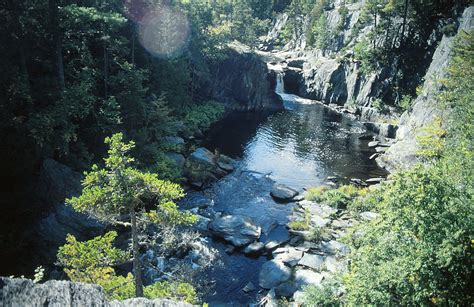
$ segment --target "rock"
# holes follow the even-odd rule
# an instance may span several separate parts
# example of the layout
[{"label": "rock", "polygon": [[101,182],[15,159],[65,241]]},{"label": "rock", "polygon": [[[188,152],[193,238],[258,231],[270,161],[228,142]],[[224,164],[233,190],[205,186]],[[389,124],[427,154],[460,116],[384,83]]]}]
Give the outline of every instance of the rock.
[{"label": "rock", "polygon": [[277,297],[292,297],[293,295],[298,289],[295,283],[295,282],[291,281],[287,281],[274,288],[275,289],[275,293]]},{"label": "rock", "polygon": [[245,111],[258,110],[279,110],[283,109],[283,104],[281,98],[274,92],[276,76],[268,70],[267,65],[262,57],[255,52],[250,48],[238,42],[229,43],[227,50],[222,50],[227,54],[220,60],[216,61],[210,68],[209,76],[213,77],[202,88],[208,91],[205,95],[213,98],[217,101],[225,103],[228,109]]},{"label": "rock", "polygon": [[188,159],[195,163],[205,165],[210,167],[214,167],[216,162],[215,159],[215,155],[204,147],[200,147],[193,152]]},{"label": "rock", "polygon": [[313,215],[312,217],[311,215],[311,224],[317,227],[321,228],[327,226],[331,221],[328,219],[323,218],[317,215]]},{"label": "rock", "polygon": [[295,202],[301,201],[305,199],[304,195],[300,193],[301,194],[299,194],[294,197],[293,197],[292,201]]},{"label": "rock", "polygon": [[184,145],[185,143],[184,139],[180,137],[174,136],[167,136],[162,138],[162,141],[170,145],[178,146],[180,145]]},{"label": "rock", "polygon": [[377,213],[366,211],[368,212],[364,212],[360,213],[360,217],[365,220],[370,221],[376,219],[379,215]]},{"label": "rock", "polygon": [[248,293],[256,290],[256,289],[255,285],[251,282],[249,281],[244,287],[242,290],[243,292]]},{"label": "rock", "polygon": [[288,230],[284,227],[283,226],[279,226],[271,231],[266,237],[264,241],[265,245],[265,249],[270,250],[271,250],[289,241],[290,238]]},{"label": "rock", "polygon": [[303,252],[293,247],[287,247],[289,248],[285,248],[285,251],[280,253],[276,253],[275,254],[276,250],[273,255],[275,260],[279,260],[290,266],[295,266],[300,260],[303,256]]},{"label": "rock", "polygon": [[270,194],[275,200],[283,202],[287,202],[291,200],[296,196],[299,194],[298,191],[281,184],[275,184]]},{"label": "rock", "polygon": [[304,292],[299,290],[300,291],[296,291],[293,296],[293,301],[299,306],[303,304],[304,304],[304,300],[305,294]]},{"label": "rock", "polygon": [[298,289],[302,289],[304,286],[309,285],[319,285],[323,279],[323,275],[320,273],[315,272],[310,270],[297,270],[295,274],[295,282],[298,288]]},{"label": "rock", "polygon": [[332,273],[337,273],[337,272],[341,273],[347,271],[347,261],[345,260],[338,260],[336,257],[332,256],[327,256],[325,259],[324,264],[324,268],[328,271]]},{"label": "rock", "polygon": [[92,284],[76,283],[65,281],[60,281],[52,280],[39,284],[27,279],[8,278],[0,277],[0,306],[102,306],[106,307],[110,306],[119,307],[129,306],[144,307],[184,307],[193,305],[182,302],[176,302],[165,299],[159,299],[151,300],[143,298],[136,298],[123,301],[107,301],[105,294],[100,286]]},{"label": "rock", "polygon": [[367,179],[365,182],[368,184],[376,184],[380,183],[385,179],[383,178],[369,178],[371,179]]},{"label": "rock", "polygon": [[79,195],[81,191],[81,182],[82,176],[68,167],[52,159],[46,159],[43,163],[40,174],[38,186],[38,195],[44,202],[53,207],[53,210],[35,225],[35,231],[41,239],[42,243],[39,251],[41,255],[49,259],[54,259],[59,246],[65,243],[65,238],[68,233],[73,235],[79,240],[85,240],[100,234],[104,227],[104,225],[86,215],[78,213],[71,207],[65,204],[64,200],[70,197]]},{"label": "rock", "polygon": [[172,152],[168,152],[165,154],[167,158],[171,160],[181,169],[184,167],[186,159],[183,155],[178,153]]},{"label": "rock", "polygon": [[195,225],[194,225],[198,230],[203,231],[207,231],[209,226],[209,224],[211,221],[211,219],[200,215],[197,215],[198,220],[197,221]]},{"label": "rock", "polygon": [[361,186],[366,186],[367,184],[362,180],[358,178],[351,178],[350,180],[351,182]]},{"label": "rock", "polygon": [[368,147],[371,148],[376,147],[380,144],[379,141],[372,141],[368,143]]},{"label": "rock", "polygon": [[386,147],[376,147],[375,149],[377,153],[383,153],[387,151],[389,149]]},{"label": "rock", "polygon": [[300,265],[308,267],[314,270],[320,271],[322,267],[322,265],[324,261],[324,257],[322,256],[313,254],[305,253],[303,257],[299,260],[298,265]]},{"label": "rock", "polygon": [[224,176],[229,172],[233,170],[233,159],[230,158],[224,155],[215,155],[207,149],[203,147],[200,147],[193,152],[186,160],[185,164],[184,173],[191,183],[203,183],[215,181]]},{"label": "rock", "polygon": [[337,241],[331,240],[333,241],[326,242],[322,242],[321,245],[321,250],[325,253],[332,255],[342,256],[346,256],[349,254],[350,250],[348,246],[344,244]]},{"label": "rock", "polygon": [[338,182],[339,178],[338,180],[338,177],[334,176],[328,176],[327,179],[328,181],[337,182]]},{"label": "rock", "polygon": [[260,242],[253,242],[244,248],[243,252],[246,254],[251,255],[255,255],[261,253],[264,247],[264,244]]},{"label": "rock", "polygon": [[291,271],[282,261],[274,260],[270,260],[263,264],[259,276],[259,284],[262,288],[269,289],[276,287],[282,283],[288,280],[291,276]]},{"label": "rock", "polygon": [[[425,80],[422,93],[417,97],[412,106],[412,109],[404,113],[400,119],[400,127],[396,133],[397,141],[385,154],[376,161],[389,171],[393,171],[397,169],[407,169],[419,162],[419,157],[416,152],[419,150],[416,135],[420,128],[425,127],[431,123],[437,117],[444,117],[440,110],[435,102],[439,92],[443,90],[443,85],[438,80],[445,78],[449,70],[445,69],[451,64],[453,52],[452,48],[454,36],[444,35],[439,43],[433,55],[431,63],[423,79]],[[470,6],[465,9],[459,21],[458,33],[463,31],[470,33],[474,27],[474,7]]]},{"label": "rock", "polygon": [[261,228],[255,224],[250,218],[242,216],[234,215],[228,215],[226,216],[221,216],[217,217],[210,223],[209,227],[213,232],[217,236],[222,238],[236,246],[243,246],[248,244],[256,240],[260,237],[261,232]]},{"label": "rock", "polygon": [[378,157],[380,155],[377,153],[372,154],[369,158],[371,160],[372,160]]}]

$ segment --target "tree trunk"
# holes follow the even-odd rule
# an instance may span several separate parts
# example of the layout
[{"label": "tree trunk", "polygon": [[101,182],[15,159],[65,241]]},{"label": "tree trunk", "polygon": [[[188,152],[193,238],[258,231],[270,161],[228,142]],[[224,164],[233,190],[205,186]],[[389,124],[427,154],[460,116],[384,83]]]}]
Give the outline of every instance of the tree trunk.
[{"label": "tree trunk", "polygon": [[106,44],[106,40],[104,38],[103,45],[103,65],[104,91],[104,97],[107,98],[108,96],[108,53]]},{"label": "tree trunk", "polygon": [[403,19],[402,28],[400,36],[400,48],[402,48],[404,44],[404,37],[406,25],[408,12],[408,4],[409,6],[408,0],[405,0],[404,7],[404,14]]},{"label": "tree trunk", "polygon": [[132,239],[133,261],[133,267],[135,283],[135,293],[136,297],[143,297],[143,288],[142,275],[141,264],[139,256],[139,250],[138,237],[137,228],[136,213],[134,207],[130,211],[132,227],[131,226],[132,232]]},{"label": "tree trunk", "polygon": [[53,35],[54,44],[55,46],[54,51],[55,55],[56,69],[58,77],[58,81],[60,92],[61,93],[64,91],[65,87],[64,66],[62,56],[62,46],[60,29],[59,22],[59,10],[58,12],[59,0],[50,0],[48,1],[51,17],[51,32]]}]

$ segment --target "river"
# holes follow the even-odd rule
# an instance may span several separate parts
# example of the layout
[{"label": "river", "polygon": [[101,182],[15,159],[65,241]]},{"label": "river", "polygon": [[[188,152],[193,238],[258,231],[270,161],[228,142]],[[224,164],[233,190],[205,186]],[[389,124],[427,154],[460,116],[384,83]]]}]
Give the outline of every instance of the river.
[{"label": "river", "polygon": [[[204,192],[214,202],[214,211],[229,214],[248,216],[261,226],[263,234],[260,241],[265,242],[270,237],[284,236],[287,231],[285,227],[294,205],[277,203],[270,197],[269,192],[275,182],[282,183],[300,191],[304,188],[324,184],[329,176],[364,179],[383,176],[387,174],[368,158],[374,153],[367,145],[369,140],[360,137],[368,133],[360,123],[344,115],[338,113],[319,103],[300,98],[294,95],[284,93],[283,79],[279,76],[276,91],[284,100],[285,110],[270,115],[258,113],[232,113],[214,125],[208,133],[203,146],[239,160],[237,169]],[[207,273],[207,278],[215,280],[215,287],[204,296],[206,302],[227,302],[231,301],[245,303],[258,297],[257,291],[245,293],[241,290],[249,281],[258,286],[258,275],[262,264],[267,260],[265,257],[249,258],[238,252],[229,255],[225,253],[226,245],[222,242],[212,242],[213,247],[218,250],[221,265],[212,267]],[[200,192],[189,194],[187,200],[192,202],[199,198]]]}]

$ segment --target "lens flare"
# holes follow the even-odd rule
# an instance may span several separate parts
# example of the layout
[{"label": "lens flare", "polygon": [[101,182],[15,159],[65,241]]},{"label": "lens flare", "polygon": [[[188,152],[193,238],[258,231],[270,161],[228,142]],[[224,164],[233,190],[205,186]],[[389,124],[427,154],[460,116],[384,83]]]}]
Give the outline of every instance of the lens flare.
[{"label": "lens flare", "polygon": [[189,23],[187,17],[176,9],[165,5],[160,5],[146,13],[139,25],[139,36],[140,42],[144,48],[157,57],[168,58],[176,57],[182,53],[186,47],[188,42],[190,31]]}]

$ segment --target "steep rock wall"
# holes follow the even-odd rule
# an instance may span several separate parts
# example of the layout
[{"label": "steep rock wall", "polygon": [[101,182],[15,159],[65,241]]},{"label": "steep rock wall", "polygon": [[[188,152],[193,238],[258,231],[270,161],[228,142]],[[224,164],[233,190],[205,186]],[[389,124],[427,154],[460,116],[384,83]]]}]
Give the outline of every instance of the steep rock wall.
[{"label": "steep rock wall", "polygon": [[275,110],[282,109],[283,105],[280,97],[274,93],[275,83],[275,79],[268,70],[265,61],[256,53],[244,45],[236,42],[229,45],[227,58],[213,66],[211,73],[213,77],[209,86],[209,95],[215,99],[224,102],[227,108],[233,110],[245,111],[258,110]]},{"label": "steep rock wall", "polygon": [[[397,143],[390,147],[384,155],[380,156],[377,160],[380,164],[390,171],[407,168],[415,164],[418,160],[416,153],[418,149],[416,138],[417,130],[429,124],[438,116],[442,118],[446,116],[446,112],[444,112],[437,107],[436,98],[442,87],[437,80],[446,76],[446,68],[449,66],[452,55],[452,46],[454,37],[444,36],[436,50],[431,64],[426,74],[422,93],[417,98],[411,111],[406,112],[401,116],[399,128],[397,134]],[[458,31],[472,31],[474,28],[474,5],[465,10],[460,20],[460,25]]]}]

